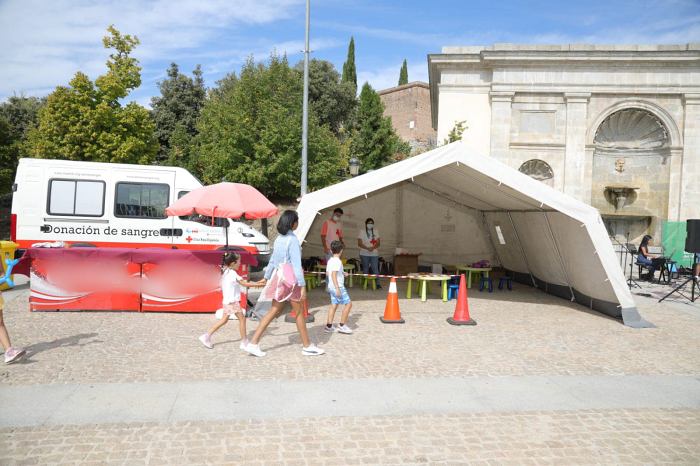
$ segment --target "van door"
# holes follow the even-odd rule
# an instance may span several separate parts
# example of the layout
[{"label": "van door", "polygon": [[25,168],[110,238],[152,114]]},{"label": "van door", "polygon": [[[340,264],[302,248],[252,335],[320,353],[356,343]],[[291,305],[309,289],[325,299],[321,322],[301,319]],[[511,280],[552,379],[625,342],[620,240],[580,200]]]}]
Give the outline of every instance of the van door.
[{"label": "van door", "polygon": [[143,247],[160,247],[172,245],[174,236],[181,236],[183,232],[173,228],[173,221],[164,211],[174,201],[175,195],[174,191],[175,175],[175,170],[156,170],[145,168],[121,168],[114,171],[113,176],[112,198],[110,205],[112,219],[111,224],[110,234],[116,243],[130,246],[137,245]]}]

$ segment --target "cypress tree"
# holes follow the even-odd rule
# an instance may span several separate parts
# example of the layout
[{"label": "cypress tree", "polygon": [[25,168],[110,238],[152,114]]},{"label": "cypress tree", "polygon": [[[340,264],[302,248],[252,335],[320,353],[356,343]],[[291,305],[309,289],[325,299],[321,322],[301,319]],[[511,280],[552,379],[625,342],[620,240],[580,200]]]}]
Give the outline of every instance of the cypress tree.
[{"label": "cypress tree", "polygon": [[408,83],[408,79],[407,62],[404,58],[403,63],[400,72],[400,78],[399,76],[398,86],[403,85]]},{"label": "cypress tree", "polygon": [[368,83],[365,83],[360,94],[357,112],[357,125],[352,138],[351,153],[359,158],[361,162],[361,170],[364,172],[384,166],[391,162],[393,156],[403,148],[401,141],[392,127],[391,118],[383,115],[384,107],[379,96]]},{"label": "cypress tree", "polygon": [[343,66],[341,81],[342,83],[348,82],[352,84],[354,92],[356,95],[357,87],[357,79],[355,61],[355,50],[354,37],[351,36],[351,38],[348,49],[347,58]]}]

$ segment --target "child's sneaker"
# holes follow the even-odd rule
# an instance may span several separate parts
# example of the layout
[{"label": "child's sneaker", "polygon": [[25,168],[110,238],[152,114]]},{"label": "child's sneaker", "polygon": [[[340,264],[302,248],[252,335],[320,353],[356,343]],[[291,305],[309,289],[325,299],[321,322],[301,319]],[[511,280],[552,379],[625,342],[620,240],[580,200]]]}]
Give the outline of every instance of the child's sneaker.
[{"label": "child's sneaker", "polygon": [[4,361],[6,364],[10,364],[19,360],[25,355],[26,351],[22,348],[9,347],[5,353],[4,357]]},{"label": "child's sneaker", "polygon": [[338,329],[334,326],[328,327],[327,324],[324,328],[324,331],[328,333],[335,333],[337,330]]},{"label": "child's sneaker", "polygon": [[352,334],[353,332],[346,324],[339,326],[337,331],[340,333],[345,334]]},{"label": "child's sneaker", "polygon": [[313,343],[308,346],[302,348],[302,354],[310,356],[321,355],[325,353],[324,349],[319,348],[314,344]]},{"label": "child's sneaker", "polygon": [[252,355],[259,357],[263,357],[267,354],[266,353],[260,349],[259,345],[249,343],[245,346],[244,351],[245,351]]},{"label": "child's sneaker", "polygon": [[203,334],[198,338],[201,343],[207,348],[209,349],[213,349],[213,346],[211,342],[210,335],[206,334]]},{"label": "child's sneaker", "polygon": [[249,342],[247,339],[243,339],[245,340],[242,340],[239,346],[240,349],[245,351],[246,346],[250,343]]}]

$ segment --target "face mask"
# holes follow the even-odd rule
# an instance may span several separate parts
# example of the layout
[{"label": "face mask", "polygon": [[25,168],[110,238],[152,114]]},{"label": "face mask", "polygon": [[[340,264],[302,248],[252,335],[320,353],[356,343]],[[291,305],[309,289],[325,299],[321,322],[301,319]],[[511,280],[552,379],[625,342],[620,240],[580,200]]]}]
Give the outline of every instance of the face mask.
[{"label": "face mask", "polygon": [[340,216],[336,215],[333,215],[332,217],[333,221],[338,222],[340,220]]},{"label": "face mask", "polygon": [[373,229],[374,225],[372,224],[367,224],[367,228],[371,230]]}]

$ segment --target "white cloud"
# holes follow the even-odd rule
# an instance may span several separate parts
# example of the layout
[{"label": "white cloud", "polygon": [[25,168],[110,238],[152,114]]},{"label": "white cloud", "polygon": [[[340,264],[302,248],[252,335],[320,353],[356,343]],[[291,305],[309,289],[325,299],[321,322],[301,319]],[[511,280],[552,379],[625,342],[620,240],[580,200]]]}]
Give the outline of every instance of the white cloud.
[{"label": "white cloud", "polygon": [[[300,40],[298,41],[289,41],[256,46],[254,49],[238,50],[231,50],[213,55],[222,59],[211,63],[205,67],[204,72],[207,76],[216,75],[228,72],[233,68],[244,63],[247,58],[251,55],[257,61],[265,61],[273,51],[279,55],[286,54],[292,67],[299,60],[303,58],[304,41]],[[345,45],[343,41],[332,38],[319,38],[310,40],[311,58],[314,59],[314,53],[323,50]]]},{"label": "white cloud", "polygon": [[108,0],[97,2],[86,0],[10,0],[0,3],[0,41],[3,45],[0,54],[0,100],[14,92],[36,95],[48,88],[67,83],[77,70],[85,71],[93,77],[103,70],[108,53],[102,46],[101,40],[110,24],[114,24],[121,32],[138,36],[141,42],[134,55],[144,63],[189,52],[239,25],[263,24],[289,18],[304,0],[157,0],[148,2],[136,0]]}]

